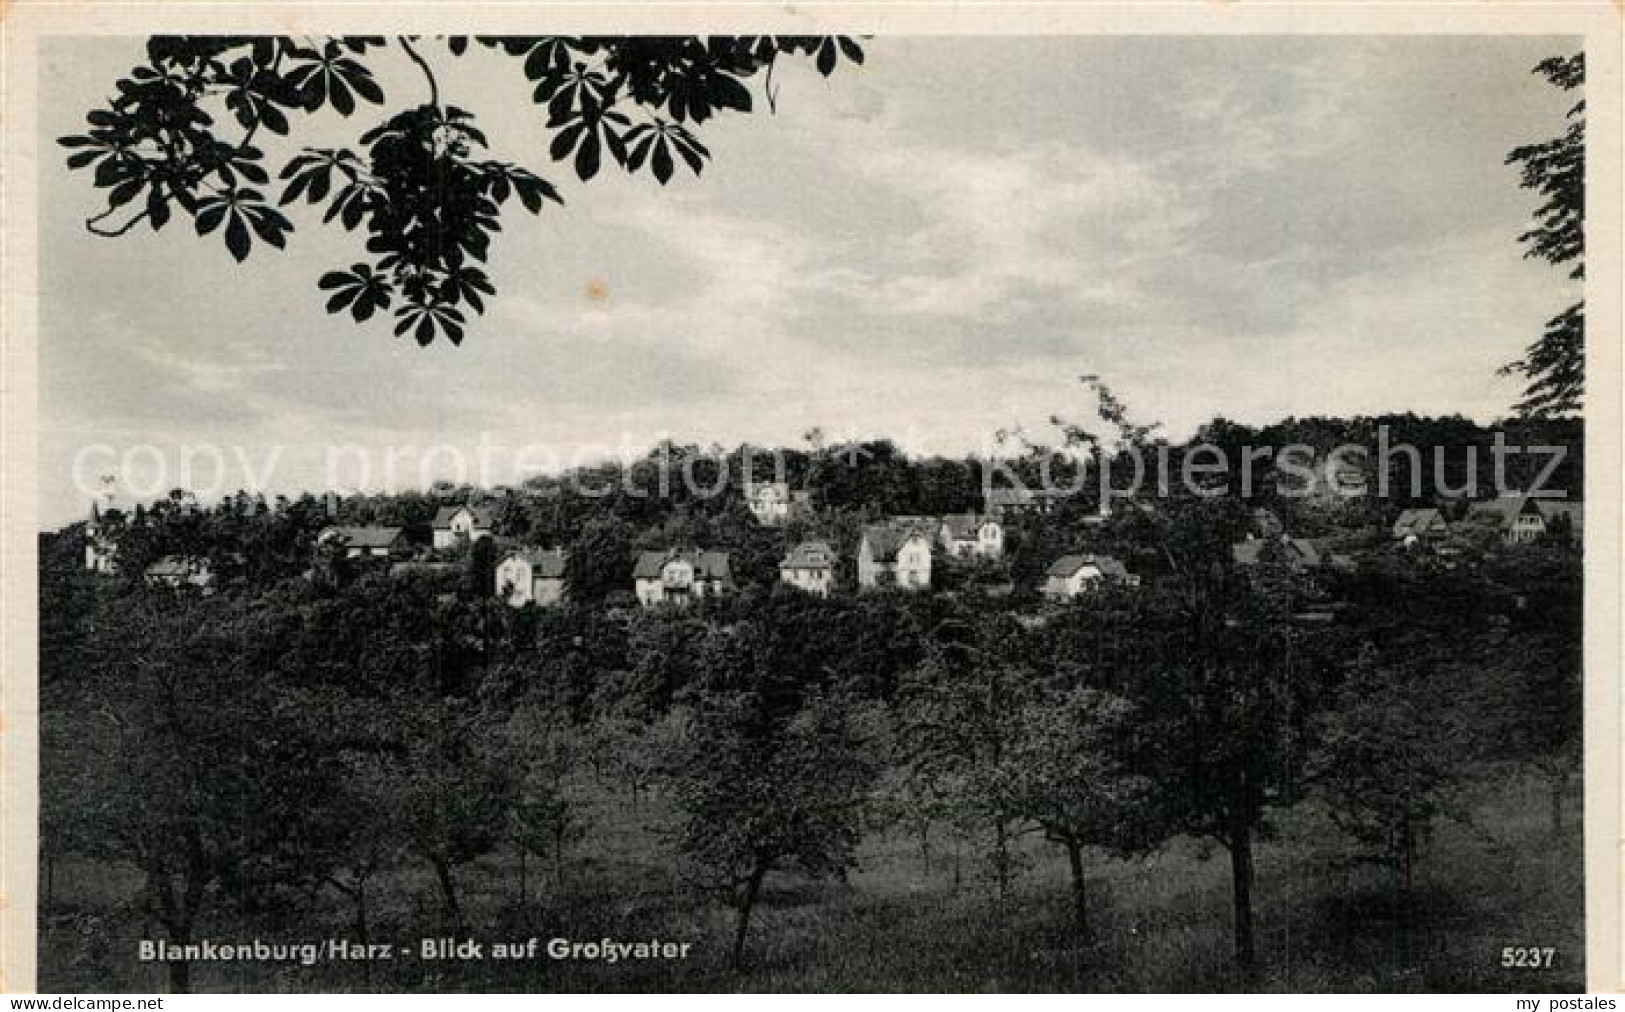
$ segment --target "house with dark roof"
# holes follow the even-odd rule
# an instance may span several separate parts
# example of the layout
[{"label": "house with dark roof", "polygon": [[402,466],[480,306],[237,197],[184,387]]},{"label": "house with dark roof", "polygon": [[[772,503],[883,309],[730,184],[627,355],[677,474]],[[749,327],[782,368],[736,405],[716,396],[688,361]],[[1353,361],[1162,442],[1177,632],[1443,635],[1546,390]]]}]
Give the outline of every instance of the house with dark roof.
[{"label": "house with dark roof", "polygon": [[887,523],[864,526],[861,537],[858,558],[858,580],[860,588],[895,586],[916,589],[930,588],[931,582],[932,548],[935,528],[923,518],[895,518]]},{"label": "house with dark roof", "polygon": [[488,508],[463,505],[440,507],[433,520],[433,548],[444,549],[472,542],[483,537],[490,537],[494,532],[494,512]]},{"label": "house with dark roof", "polygon": [[1521,493],[1514,493],[1471,505],[1467,517],[1467,523],[1487,527],[1500,534],[1506,544],[1526,544],[1537,540],[1549,533],[1561,531],[1576,544],[1583,540],[1583,501],[1538,497]]},{"label": "house with dark roof", "polygon": [[1021,488],[986,488],[984,494],[984,512],[1002,522],[1036,514],[1040,515],[1049,513],[1057,503],[1072,493],[1066,490],[1044,489]]},{"label": "house with dark roof", "polygon": [[545,608],[561,603],[565,593],[565,569],[568,556],[564,550],[527,547],[508,552],[500,560],[495,569],[495,594],[512,607],[520,607],[532,602]]},{"label": "house with dark roof", "polygon": [[1284,535],[1278,538],[1250,538],[1232,545],[1232,558],[1237,566],[1243,568],[1257,567],[1264,559],[1266,551],[1272,546],[1279,547],[1279,560],[1296,574],[1319,568],[1328,561],[1322,547],[1313,540],[1302,538],[1293,538]]},{"label": "house with dark roof", "polygon": [[647,607],[668,603],[685,603],[691,599],[720,596],[732,590],[732,581],[728,553],[722,552],[682,549],[641,552],[635,563],[633,575],[635,593],[640,603]]},{"label": "house with dark roof", "polygon": [[333,544],[341,546],[346,558],[389,558],[406,552],[408,548],[402,528],[389,526],[329,526],[320,532],[316,539],[318,547]]},{"label": "house with dark roof", "polygon": [[1003,556],[1004,534],[1003,526],[993,516],[973,514],[954,514],[943,517],[939,532],[940,541],[947,554],[955,558],[978,557],[996,559]]},{"label": "house with dark roof", "polygon": [[1440,542],[1450,535],[1450,528],[1441,511],[1436,508],[1409,508],[1402,511],[1396,519],[1391,529],[1391,535],[1394,540],[1409,544],[1420,542]]},{"label": "house with dark roof", "polygon": [[1059,600],[1069,600],[1110,583],[1126,586],[1138,586],[1139,578],[1128,571],[1121,561],[1111,556],[1081,553],[1060,556],[1048,569],[1042,591],[1045,596]]},{"label": "house with dark roof", "polygon": [[828,542],[820,540],[808,540],[796,545],[779,564],[780,581],[820,597],[827,597],[834,587],[836,566],[839,556]]}]

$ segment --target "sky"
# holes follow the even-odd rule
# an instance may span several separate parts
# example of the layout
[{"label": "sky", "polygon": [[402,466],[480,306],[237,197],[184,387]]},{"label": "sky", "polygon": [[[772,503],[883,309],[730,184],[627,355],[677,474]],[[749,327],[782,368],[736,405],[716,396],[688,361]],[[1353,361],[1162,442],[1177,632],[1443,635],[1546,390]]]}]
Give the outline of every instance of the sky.
[{"label": "sky", "polygon": [[[299,213],[287,252],[259,247],[243,266],[184,222],[111,240],[90,236],[81,223],[101,207],[88,177],[52,160],[41,167],[40,516],[42,527],[81,518],[102,475],[125,497],[144,497],[181,483],[207,491],[420,487],[433,477],[506,483],[534,471],[639,451],[657,441],[791,446],[815,425],[831,440],[889,436],[914,453],[985,451],[999,428],[1045,433],[1050,416],[1089,413],[1079,374],[1100,374],[1140,421],[1160,420],[1177,437],[1216,415],[1257,425],[1290,416],[1411,411],[1492,420],[1509,410],[1520,384],[1496,375],[1576,293],[1560,269],[1524,258],[1517,240],[1537,202],[1503,160],[1511,147],[1557,134],[1570,101],[1530,69],[1573,42],[1537,37],[1195,37],[872,38],[863,67],[844,66],[831,78],[780,68],[777,109],[708,123],[700,135],[715,156],[699,179],[607,176],[582,185],[547,161],[542,119],[515,62],[492,53],[437,58],[444,98],[477,114],[498,155],[522,161],[560,185],[567,206],[532,217],[512,208],[493,244],[490,274],[498,292],[460,347],[394,337],[385,319],[363,326],[325,313],[316,278],[361,259],[360,240]],[[69,135],[143,52],[140,39],[54,39],[42,50],[41,137]],[[424,82],[398,50],[373,60],[392,107],[424,99]],[[329,111],[310,119],[305,144],[349,143],[384,114],[366,107],[348,122]],[[293,150],[266,145],[274,162]]]}]

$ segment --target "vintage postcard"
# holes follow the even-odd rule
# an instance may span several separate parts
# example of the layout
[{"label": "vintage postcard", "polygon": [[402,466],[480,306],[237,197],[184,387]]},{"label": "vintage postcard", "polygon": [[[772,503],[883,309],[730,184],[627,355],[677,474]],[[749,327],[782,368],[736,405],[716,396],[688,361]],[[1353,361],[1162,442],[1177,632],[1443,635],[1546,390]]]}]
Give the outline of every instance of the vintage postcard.
[{"label": "vintage postcard", "polygon": [[1620,980],[1620,16],[1614,5],[1249,4],[500,6],[11,4],[4,14],[4,230],[3,987],[14,992],[1614,991]]}]

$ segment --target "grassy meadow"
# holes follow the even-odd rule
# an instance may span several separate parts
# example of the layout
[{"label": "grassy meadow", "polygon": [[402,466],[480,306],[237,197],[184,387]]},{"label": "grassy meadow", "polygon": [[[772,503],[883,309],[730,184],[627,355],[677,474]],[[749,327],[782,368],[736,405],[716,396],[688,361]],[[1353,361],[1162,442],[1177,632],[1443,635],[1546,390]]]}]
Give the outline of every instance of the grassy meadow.
[{"label": "grassy meadow", "polygon": [[[404,990],[504,991],[683,990],[802,991],[1208,991],[1554,991],[1583,989],[1583,852],[1576,806],[1560,840],[1550,836],[1544,787],[1534,778],[1515,773],[1481,786],[1471,822],[1440,822],[1422,856],[1408,904],[1390,870],[1351,863],[1338,832],[1311,802],[1280,815],[1280,836],[1259,846],[1256,912],[1262,973],[1251,981],[1232,970],[1227,856],[1181,838],[1144,861],[1099,861],[1088,881],[1095,939],[1079,945],[1071,919],[1064,853],[1036,837],[1022,841],[1022,869],[1003,901],[968,841],[932,840],[928,863],[917,839],[898,832],[874,832],[864,843],[861,866],[844,882],[771,875],[750,929],[745,971],[726,969],[734,915],[719,899],[696,893],[674,874],[666,842],[672,815],[658,794],[638,798],[581,783],[590,831],[564,864],[562,884],[532,857],[526,868],[526,903],[520,904],[520,863],[511,848],[458,870],[468,937],[489,941],[547,938],[691,941],[690,958],[614,963],[551,960],[452,962],[408,958],[370,964],[321,962],[311,968],[263,963],[193,964],[193,987],[199,991]],[[158,935],[136,914],[140,877],[129,869],[64,858],[53,871],[54,894],[39,923],[40,987],[51,990],[151,992],[165,987],[164,966],[135,961],[137,940]],[[329,890],[275,911],[213,916],[198,933],[215,941],[355,939],[349,905]],[[410,868],[376,882],[369,914],[372,940],[409,943],[442,934],[443,914],[432,872]],[[1502,969],[1499,951],[1509,945],[1557,948],[1552,970]]]}]

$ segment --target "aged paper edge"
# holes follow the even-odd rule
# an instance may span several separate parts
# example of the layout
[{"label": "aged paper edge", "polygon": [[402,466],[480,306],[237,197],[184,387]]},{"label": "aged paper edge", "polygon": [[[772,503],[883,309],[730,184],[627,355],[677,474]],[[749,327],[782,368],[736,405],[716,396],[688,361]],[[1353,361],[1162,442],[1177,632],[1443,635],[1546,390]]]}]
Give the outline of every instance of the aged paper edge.
[{"label": "aged paper edge", "polygon": [[0,0],[0,401],[0,848],[0,992],[35,990],[37,746],[36,643],[37,629],[36,402],[38,158],[35,97],[36,46],[41,36],[188,33],[406,32],[423,34],[533,32],[747,33],[916,35],[1163,34],[1530,34],[1583,36],[1587,57],[1588,323],[1586,625],[1585,797],[1587,986],[1593,992],[1625,990],[1621,873],[1625,850],[1621,829],[1621,659],[1625,649],[1620,589],[1622,511],[1625,477],[1621,309],[1621,43],[1625,3],[1273,3],[1226,0],[1124,3],[650,3],[617,5],[577,3],[478,4],[382,3],[55,3]]}]

